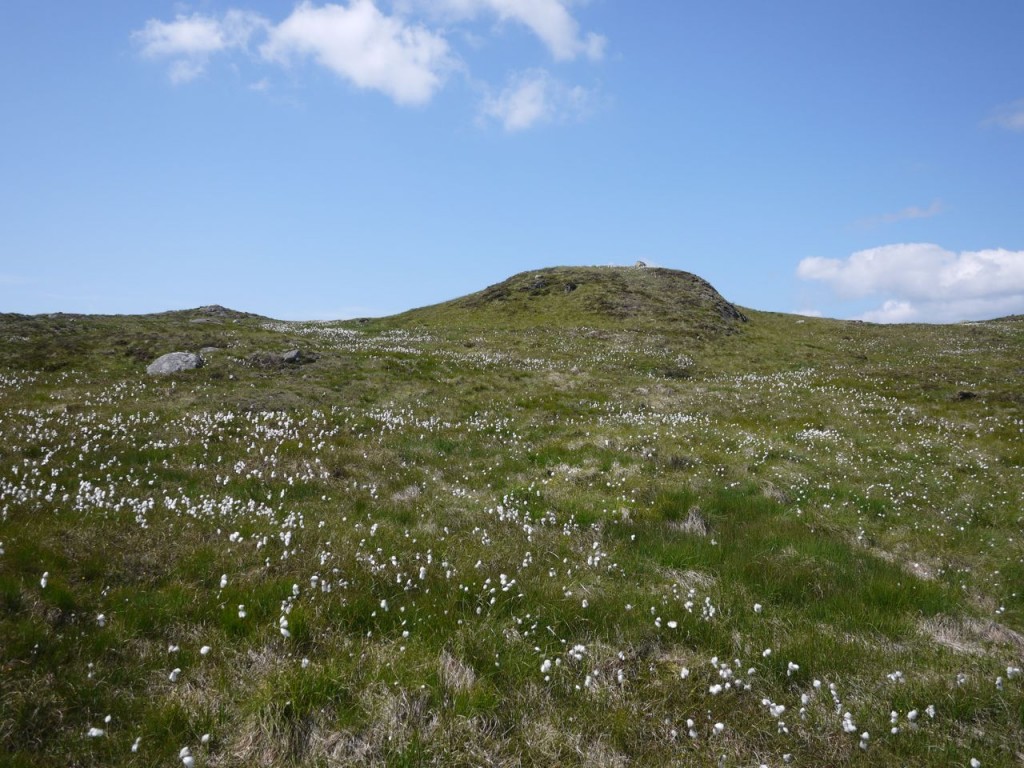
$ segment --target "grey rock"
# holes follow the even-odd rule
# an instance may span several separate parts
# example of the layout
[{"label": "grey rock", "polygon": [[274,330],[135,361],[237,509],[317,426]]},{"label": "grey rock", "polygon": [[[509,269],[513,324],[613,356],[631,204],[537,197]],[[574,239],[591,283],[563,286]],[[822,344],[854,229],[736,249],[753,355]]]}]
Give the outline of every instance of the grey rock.
[{"label": "grey rock", "polygon": [[315,353],[296,348],[285,352],[280,355],[280,359],[283,363],[293,365],[305,365],[319,360],[319,355]]},{"label": "grey rock", "polygon": [[270,369],[279,369],[285,367],[299,366],[314,362],[319,359],[319,355],[296,348],[282,353],[262,352],[256,352],[250,355],[245,359],[245,363],[251,367]]},{"label": "grey rock", "polygon": [[156,359],[145,369],[148,375],[164,375],[197,368],[204,364],[202,359],[198,354],[187,352],[171,352]]}]

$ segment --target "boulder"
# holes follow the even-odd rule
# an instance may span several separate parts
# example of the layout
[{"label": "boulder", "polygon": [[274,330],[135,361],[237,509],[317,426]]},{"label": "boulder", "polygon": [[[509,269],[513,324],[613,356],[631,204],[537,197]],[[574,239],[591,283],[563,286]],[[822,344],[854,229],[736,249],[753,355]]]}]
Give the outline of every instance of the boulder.
[{"label": "boulder", "polygon": [[245,363],[252,367],[269,369],[282,368],[286,366],[299,366],[314,362],[319,359],[319,355],[296,348],[282,353],[275,353],[262,351],[253,353],[246,358]]},{"label": "boulder", "polygon": [[302,365],[315,362],[320,358],[318,354],[296,348],[287,351],[281,354],[280,358],[283,363],[291,365]]},{"label": "boulder", "polygon": [[145,369],[148,375],[159,375],[175,373],[180,371],[198,368],[203,364],[202,358],[197,354],[189,352],[171,352],[156,359]]}]

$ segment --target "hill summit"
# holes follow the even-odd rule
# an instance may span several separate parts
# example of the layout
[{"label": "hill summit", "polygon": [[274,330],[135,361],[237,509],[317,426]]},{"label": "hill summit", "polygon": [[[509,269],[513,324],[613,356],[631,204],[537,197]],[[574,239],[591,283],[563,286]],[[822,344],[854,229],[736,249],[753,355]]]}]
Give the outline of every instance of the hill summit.
[{"label": "hill summit", "polygon": [[707,281],[691,273],[671,269],[643,267],[592,267],[562,266],[522,272],[478,292],[440,304],[404,313],[394,318],[403,323],[434,325],[438,323],[453,324],[469,327],[568,327],[589,326],[671,331],[699,335],[733,333],[747,318],[738,308],[729,302]]}]

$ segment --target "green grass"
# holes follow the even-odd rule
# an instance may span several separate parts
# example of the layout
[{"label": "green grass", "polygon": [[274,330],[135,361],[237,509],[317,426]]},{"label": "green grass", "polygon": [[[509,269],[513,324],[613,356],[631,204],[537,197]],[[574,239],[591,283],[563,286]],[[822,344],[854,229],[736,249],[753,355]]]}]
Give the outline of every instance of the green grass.
[{"label": "green grass", "polygon": [[[1015,765],[1024,751],[1024,679],[1006,670],[1021,665],[1024,634],[1021,450],[1024,416],[1018,388],[1024,325],[1013,319],[971,325],[886,327],[736,310],[696,277],[662,270],[560,268],[526,273],[462,299],[366,323],[283,323],[215,308],[141,317],[1,316],[0,329],[0,749],[12,766],[176,764],[185,745],[202,765],[705,765],[781,765],[785,754],[797,765]],[[158,380],[144,376],[145,363],[165,351],[218,346],[201,369]],[[245,362],[253,355],[296,347],[321,356],[312,364],[265,369]],[[686,524],[695,507],[708,530],[703,534]],[[842,731],[844,711],[856,722],[856,734]]]}]

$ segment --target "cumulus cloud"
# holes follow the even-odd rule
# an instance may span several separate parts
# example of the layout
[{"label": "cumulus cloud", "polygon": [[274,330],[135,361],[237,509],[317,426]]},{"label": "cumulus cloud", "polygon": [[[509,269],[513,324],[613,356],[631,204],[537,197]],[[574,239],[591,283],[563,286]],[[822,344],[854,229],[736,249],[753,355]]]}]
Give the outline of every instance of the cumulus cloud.
[{"label": "cumulus cloud", "polygon": [[[607,38],[595,33],[582,34],[578,23],[568,10],[567,0],[440,0],[440,7],[459,18],[473,18],[484,13],[494,14],[502,21],[512,21],[525,25],[543,42],[556,60],[572,60],[582,55],[592,60],[598,60],[603,57]],[[436,4],[437,0],[432,0],[432,4]]]},{"label": "cumulus cloud", "polygon": [[295,55],[308,55],[334,73],[361,88],[379,90],[400,104],[423,104],[430,100],[443,83],[443,77],[454,61],[445,38],[420,26],[412,25],[396,17],[384,15],[371,0],[354,0],[347,6],[330,4],[318,7],[304,1],[280,24],[271,29],[267,41],[260,49],[262,56],[271,61],[286,63]]},{"label": "cumulus cloud", "polygon": [[955,252],[927,243],[909,243],[882,246],[857,252],[845,259],[813,257],[801,261],[796,272],[800,278],[824,283],[842,298],[882,297],[885,301],[880,307],[863,314],[862,319],[880,322],[945,321],[989,317],[1024,310],[1024,252],[1001,249]]},{"label": "cumulus cloud", "polygon": [[[201,76],[214,56],[251,51],[256,61],[286,67],[304,60],[312,61],[358,88],[381,92],[400,105],[424,105],[434,97],[453,70],[465,70],[465,65],[453,51],[449,39],[460,40],[459,32],[475,36],[464,24],[483,16],[496,17],[498,21],[522,24],[538,37],[556,60],[603,57],[605,38],[593,33],[584,33],[569,10],[572,0],[395,0],[382,12],[380,0],[343,0],[325,3],[303,0],[279,23],[251,11],[231,10],[221,15],[180,14],[170,21],[151,19],[131,36],[143,57],[167,61],[169,77],[173,83],[185,83]],[[518,131],[543,122],[583,116],[593,98],[586,88],[566,86],[543,70],[532,69],[512,77],[502,91],[486,96],[479,114],[497,121],[509,131]],[[270,80],[257,74],[253,90],[269,89]],[[436,30],[416,21],[416,17],[433,19]]]},{"label": "cumulus cloud", "polygon": [[142,29],[132,33],[132,39],[140,48],[142,55],[148,58],[172,58],[169,74],[173,82],[187,82],[202,74],[211,55],[233,49],[245,49],[255,32],[267,26],[266,20],[258,14],[245,11],[230,10],[220,17],[210,16],[197,13],[190,16],[179,15],[171,22],[150,19]]},{"label": "cumulus cloud", "polygon": [[579,86],[569,86],[552,77],[547,71],[538,69],[515,74],[500,93],[486,97],[481,108],[481,113],[484,118],[497,120],[508,132],[520,131],[541,123],[583,117],[589,111],[593,98],[591,91]]},{"label": "cumulus cloud", "polygon": [[1024,99],[1002,105],[995,110],[990,118],[986,120],[986,124],[996,126],[1008,130],[1018,132],[1024,132]]}]

